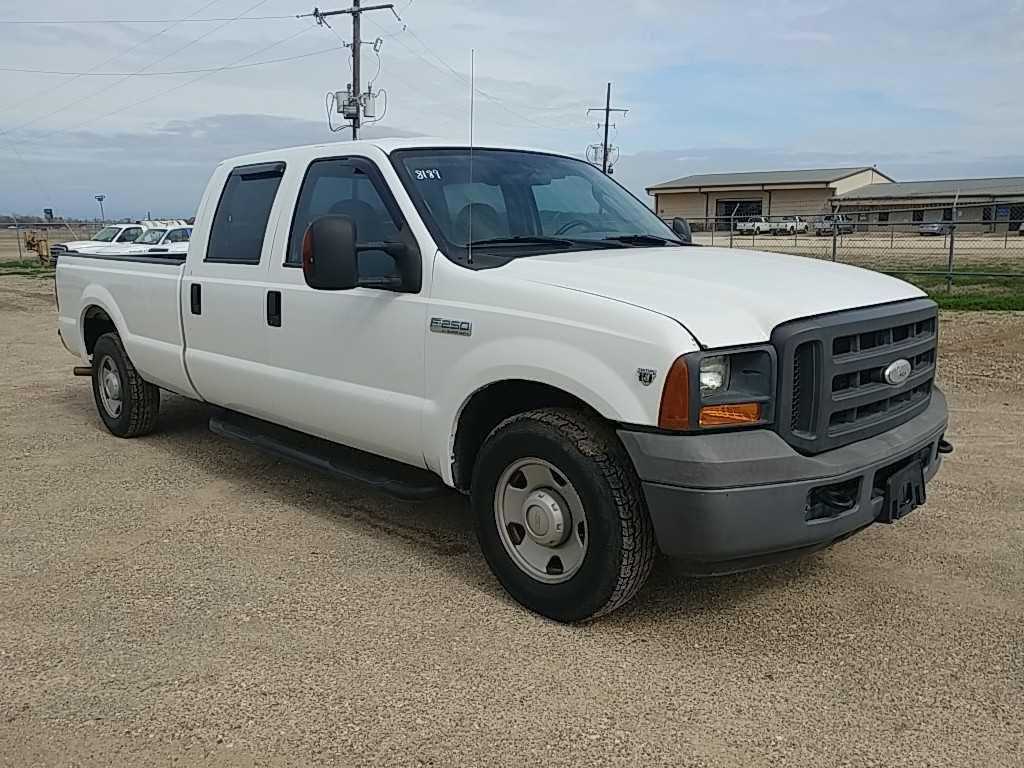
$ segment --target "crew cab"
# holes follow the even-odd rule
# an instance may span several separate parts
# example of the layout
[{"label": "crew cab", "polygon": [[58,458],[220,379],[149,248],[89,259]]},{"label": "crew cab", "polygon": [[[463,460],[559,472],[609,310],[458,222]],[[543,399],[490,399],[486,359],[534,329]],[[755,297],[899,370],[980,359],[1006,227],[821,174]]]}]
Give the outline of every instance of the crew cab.
[{"label": "crew cab", "polygon": [[775,225],[765,216],[753,216],[744,221],[736,223],[736,231],[741,234],[750,234],[752,235],[773,233]]},{"label": "crew cab", "polygon": [[60,337],[90,378],[99,417],[113,435],[136,438],[157,428],[162,390],[209,403],[214,432],[341,478],[357,479],[409,500],[457,491],[469,496],[484,557],[507,592],[528,608],[560,621],[586,620],[623,606],[643,586],[659,549],[697,574],[732,572],[828,546],[874,523],[892,523],[924,502],[925,487],[947,451],[945,398],[935,386],[937,306],[914,286],[882,274],[826,261],[736,249],[690,246],[633,195],[586,162],[550,153],[422,140],[375,140],[292,148],[235,158],[217,166],[201,200],[188,253],[182,256],[69,254],[57,266]]}]

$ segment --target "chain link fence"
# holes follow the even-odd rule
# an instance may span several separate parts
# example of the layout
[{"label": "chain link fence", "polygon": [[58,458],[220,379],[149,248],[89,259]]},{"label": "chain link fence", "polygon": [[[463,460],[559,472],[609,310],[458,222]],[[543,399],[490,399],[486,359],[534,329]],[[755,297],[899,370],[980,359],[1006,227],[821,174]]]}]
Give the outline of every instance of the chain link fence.
[{"label": "chain link fence", "polygon": [[835,261],[890,273],[929,276],[954,284],[957,277],[1024,278],[1024,201],[950,207],[938,206],[892,209],[859,207],[813,217],[788,216],[712,217],[689,220],[695,241],[699,244],[777,252]]}]

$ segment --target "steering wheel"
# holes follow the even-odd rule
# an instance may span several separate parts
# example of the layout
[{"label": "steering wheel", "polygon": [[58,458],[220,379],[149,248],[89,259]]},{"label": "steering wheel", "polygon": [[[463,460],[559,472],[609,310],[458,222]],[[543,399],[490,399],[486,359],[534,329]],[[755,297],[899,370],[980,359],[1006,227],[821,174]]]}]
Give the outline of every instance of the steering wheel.
[{"label": "steering wheel", "polygon": [[556,236],[565,234],[572,229],[576,227],[585,227],[587,231],[591,232],[596,231],[592,224],[584,220],[575,219],[568,222],[555,231],[554,234]]}]

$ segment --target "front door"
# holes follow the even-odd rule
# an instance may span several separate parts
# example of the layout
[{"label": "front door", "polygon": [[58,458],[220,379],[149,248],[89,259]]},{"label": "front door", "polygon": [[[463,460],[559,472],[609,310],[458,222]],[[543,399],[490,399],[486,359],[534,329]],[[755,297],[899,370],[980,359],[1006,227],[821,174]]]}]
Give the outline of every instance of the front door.
[{"label": "front door", "polygon": [[266,297],[267,358],[281,395],[277,407],[278,421],[301,431],[423,467],[420,423],[424,404],[424,342],[427,308],[424,293],[402,293],[388,287],[389,280],[398,276],[395,260],[381,249],[359,252],[359,279],[382,287],[360,287],[343,291],[314,290],[306,285],[301,267],[303,237],[310,222],[323,215],[345,215],[354,219],[359,244],[400,241],[414,243],[405,218],[376,165],[369,158],[326,158],[312,162],[302,180],[292,221],[283,216],[268,274],[271,290]]}]

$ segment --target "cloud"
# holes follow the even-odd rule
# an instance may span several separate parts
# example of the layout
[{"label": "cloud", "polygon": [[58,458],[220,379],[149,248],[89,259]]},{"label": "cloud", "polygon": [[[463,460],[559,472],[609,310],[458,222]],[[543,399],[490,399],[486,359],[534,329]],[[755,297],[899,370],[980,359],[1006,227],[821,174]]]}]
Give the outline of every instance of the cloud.
[{"label": "cloud", "polygon": [[[365,15],[363,38],[383,40],[375,86],[387,90],[387,130],[468,139],[470,48],[476,50],[475,136],[481,141],[543,147],[578,155],[599,138],[598,117],[585,111],[603,102],[605,82],[613,81],[613,101],[631,112],[615,118],[614,140],[622,154],[617,173],[634,189],[691,172],[875,162],[903,178],[1020,173],[1017,156],[1024,105],[1013,91],[1024,57],[1019,35],[1024,19],[1022,0],[979,1],[937,10],[926,0],[874,5],[852,0],[791,0],[730,5],[712,0],[638,0],[627,8],[611,0],[448,0],[444,3],[398,1],[405,28],[385,11]],[[117,184],[124,216],[132,205],[188,209],[195,204],[206,173],[219,159],[252,149],[330,139],[324,112],[324,93],[343,88],[349,77],[346,21],[338,19],[333,31],[298,19],[239,21],[217,30],[214,22],[155,25],[0,26],[0,64],[82,71],[106,62],[104,71],[189,69],[302,54],[337,44],[337,51],[308,59],[212,74],[114,79],[3,73],[6,100],[0,107],[0,206],[34,210],[47,203],[90,214],[95,184]],[[56,18],[162,18],[192,13],[204,4],[195,0],[180,8],[151,0],[113,0],[87,7],[71,0],[50,0],[31,15]],[[252,5],[252,0],[220,0],[199,15],[230,17]],[[378,58],[367,46],[363,61],[364,83],[377,72]],[[294,5],[269,2],[253,14],[286,15]]]}]

